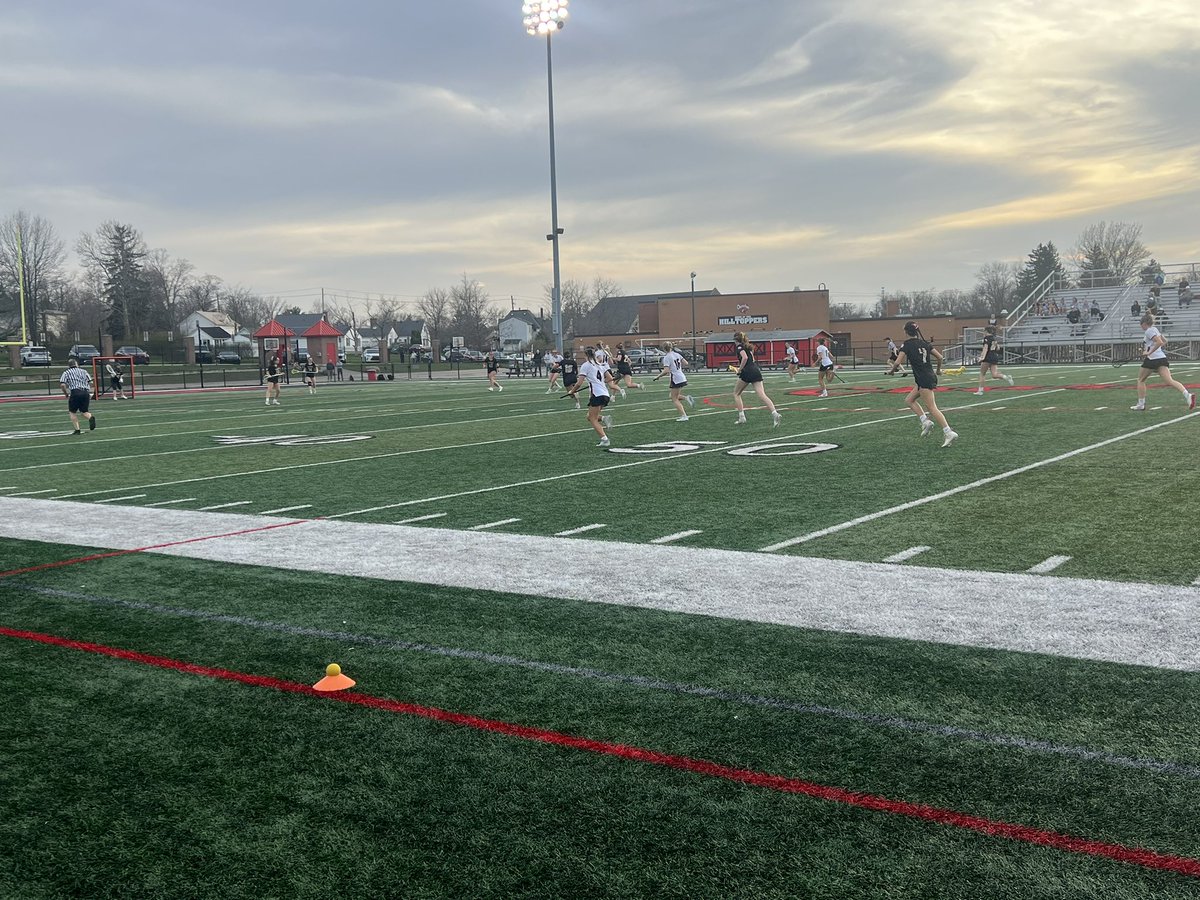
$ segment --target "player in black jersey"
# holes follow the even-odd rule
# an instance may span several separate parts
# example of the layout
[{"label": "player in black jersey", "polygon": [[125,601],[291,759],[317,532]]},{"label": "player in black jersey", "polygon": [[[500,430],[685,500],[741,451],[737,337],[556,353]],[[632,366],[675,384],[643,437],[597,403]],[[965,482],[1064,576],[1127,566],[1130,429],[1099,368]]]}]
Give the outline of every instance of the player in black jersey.
[{"label": "player in black jersey", "polygon": [[562,396],[571,397],[575,402],[575,409],[580,409],[580,404],[577,396],[578,390],[585,385],[578,380],[578,364],[574,357],[574,352],[568,350],[558,365],[563,385],[567,392]]},{"label": "player in black jersey", "polygon": [[999,371],[998,364],[1000,360],[999,340],[997,336],[997,329],[995,325],[987,325],[982,342],[982,352],[980,357],[979,384],[975,395],[983,395],[985,376],[989,369],[992,379],[1004,379],[1010,387],[1015,383],[1012,377]]},{"label": "player in black jersey", "polygon": [[752,385],[759,398],[769,410],[772,417],[773,427],[778,427],[782,418],[765,391],[762,374],[754,357],[754,345],[748,339],[744,332],[737,332],[734,336],[738,361],[737,366],[738,380],[734,390],[734,401],[738,414],[735,424],[744,424],[746,420],[742,393],[747,386]]},{"label": "player in black jersey", "polygon": [[314,355],[310,353],[304,365],[303,372],[303,382],[309,389],[310,396],[315,394],[315,380],[318,370],[316,360]]},{"label": "player in black jersey", "polygon": [[487,376],[489,383],[488,391],[502,391],[503,387],[498,383],[497,379],[499,364],[495,350],[489,350],[485,357],[485,367]]},{"label": "player in black jersey", "polygon": [[620,381],[617,388],[620,390],[620,384],[632,389],[642,389],[643,385],[633,381],[633,373],[631,364],[622,343],[618,343],[615,352],[615,360]]},{"label": "player in black jersey", "polygon": [[[888,373],[893,374],[907,362],[914,376],[915,386],[906,397],[906,404],[920,419],[922,437],[929,435],[933,425],[930,416],[942,426],[944,437],[942,447],[948,447],[959,436],[949,426],[945,417],[938,408],[934,392],[937,386],[937,377],[941,372],[943,357],[921,334],[918,323],[911,321],[905,323],[904,329],[908,337],[900,348],[897,358]],[[921,405],[922,398],[929,407],[928,416]]]}]

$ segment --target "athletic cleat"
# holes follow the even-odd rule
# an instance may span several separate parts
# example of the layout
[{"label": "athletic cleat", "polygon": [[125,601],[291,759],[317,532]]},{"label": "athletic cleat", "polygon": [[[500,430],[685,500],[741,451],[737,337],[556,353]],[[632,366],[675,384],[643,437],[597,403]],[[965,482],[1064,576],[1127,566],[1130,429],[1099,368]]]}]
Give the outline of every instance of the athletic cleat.
[{"label": "athletic cleat", "polygon": [[89,420],[89,430],[95,430],[97,426],[96,416],[95,418],[94,414]]},{"label": "athletic cleat", "polygon": [[497,385],[497,390],[498,392],[502,392],[503,388],[503,386],[501,385]]},{"label": "athletic cleat", "polygon": [[1191,393],[1186,393],[1186,401],[1189,409],[1194,411],[1196,404],[1196,399],[1195,395]]},{"label": "athletic cleat", "polygon": [[820,398],[827,398],[829,395],[827,390],[823,390],[818,396]]},{"label": "athletic cleat", "polygon": [[279,400],[275,399],[274,401],[273,399],[271,405],[276,406],[277,406],[281,405]]},{"label": "athletic cleat", "polygon": [[973,392],[975,396],[983,396],[985,392],[984,391],[983,389],[979,389],[974,392]]},{"label": "athletic cleat", "polygon": [[613,420],[611,415],[604,415],[600,417],[601,424],[605,427],[608,428],[612,427]]},{"label": "athletic cleat", "polygon": [[581,407],[578,401],[577,401],[574,408],[575,410],[579,410],[582,408]]},{"label": "athletic cleat", "polygon": [[1139,402],[1129,408],[1132,410],[1137,411],[1145,411],[1145,406],[1144,402]]},{"label": "athletic cleat", "polygon": [[264,404],[264,405],[269,406],[271,405],[271,401],[270,400],[266,400]]},{"label": "athletic cleat", "polygon": [[71,433],[74,435],[81,435],[81,432],[82,433],[80,429],[76,429]]},{"label": "athletic cleat", "polygon": [[598,442],[597,447],[610,447],[610,442],[608,438],[604,437]]},{"label": "athletic cleat", "polygon": [[777,428],[780,424],[782,420],[782,415],[777,411],[772,413],[773,428]]},{"label": "athletic cleat", "polygon": [[745,424],[746,422],[744,415],[739,415],[735,421],[735,425],[740,424]]},{"label": "athletic cleat", "polygon": [[686,414],[676,419],[677,422],[685,422],[689,421],[689,418]]},{"label": "athletic cleat", "polygon": [[620,394],[623,399],[626,398],[627,394],[625,389],[623,388],[619,388],[619,390]]},{"label": "athletic cleat", "polygon": [[554,392],[553,389],[554,388],[548,388],[546,392],[546,394],[551,394]]},{"label": "athletic cleat", "polygon": [[950,431],[945,434],[942,446],[944,448],[949,446],[957,439],[958,435],[955,431]]},{"label": "athletic cleat", "polygon": [[694,397],[691,395],[685,395],[684,398],[685,402],[687,403],[689,407],[694,407],[695,403]]},{"label": "athletic cleat", "polygon": [[490,392],[492,392],[496,389],[493,387],[489,387],[486,389]]},{"label": "athletic cleat", "polygon": [[1011,376],[1007,374],[1003,374],[1002,376],[1009,386],[1014,386],[1014,380]]},{"label": "athletic cleat", "polygon": [[932,430],[933,426],[932,420],[927,419],[921,423],[921,436],[924,437],[928,436]]}]

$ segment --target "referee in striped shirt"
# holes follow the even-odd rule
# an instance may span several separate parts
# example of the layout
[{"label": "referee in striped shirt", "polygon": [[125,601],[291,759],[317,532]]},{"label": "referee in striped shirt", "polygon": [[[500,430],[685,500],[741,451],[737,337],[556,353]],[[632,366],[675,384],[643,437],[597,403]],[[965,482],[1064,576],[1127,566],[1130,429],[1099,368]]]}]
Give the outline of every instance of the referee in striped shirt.
[{"label": "referee in striped shirt", "polygon": [[89,430],[96,429],[96,418],[89,410],[91,395],[92,378],[85,370],[79,367],[76,360],[70,359],[67,368],[60,377],[60,387],[63,393],[68,399],[69,414],[74,428],[73,434],[77,435],[81,434],[80,424],[78,416],[80,414],[89,421]]}]

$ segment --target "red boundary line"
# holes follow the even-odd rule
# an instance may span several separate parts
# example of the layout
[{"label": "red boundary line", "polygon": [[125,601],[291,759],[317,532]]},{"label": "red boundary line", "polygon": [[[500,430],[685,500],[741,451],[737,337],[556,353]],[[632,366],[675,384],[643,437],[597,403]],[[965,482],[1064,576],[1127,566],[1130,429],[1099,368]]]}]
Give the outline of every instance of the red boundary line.
[{"label": "red boundary line", "polygon": [[84,556],[0,572],[0,578],[7,577],[108,558],[138,553],[221,538],[237,536],[281,528],[318,520],[319,519],[302,519],[217,534],[203,536],[128,549],[92,554]]},{"label": "red boundary line", "polygon": [[423,718],[562,747],[646,763],[786,793],[799,794],[818,799],[939,824],[1059,850],[1106,858],[1147,868],[1200,877],[1200,859],[1161,853],[1150,849],[1129,847],[971,815],[953,810],[858,792],[800,779],[723,765],[715,762],[626,745],[569,735],[564,733],[394,700],[366,694],[320,692],[304,684],[170,659],[104,645],[0,626],[1,636],[83,651],[199,676],[214,678]]}]

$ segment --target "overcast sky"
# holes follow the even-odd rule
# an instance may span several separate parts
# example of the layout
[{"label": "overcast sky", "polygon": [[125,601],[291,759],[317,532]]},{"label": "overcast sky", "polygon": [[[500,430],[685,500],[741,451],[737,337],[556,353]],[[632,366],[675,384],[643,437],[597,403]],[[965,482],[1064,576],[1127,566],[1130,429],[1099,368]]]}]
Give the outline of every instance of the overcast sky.
[{"label": "overcast sky", "polygon": [[[563,279],[611,278],[629,293],[687,291],[692,269],[700,287],[728,293],[828,286],[834,301],[868,301],[888,290],[971,288],[981,264],[1023,258],[1037,243],[1052,240],[1066,254],[1085,225],[1102,220],[1141,223],[1144,241],[1161,263],[1200,260],[1200,22],[1194,0],[836,0],[572,0],[570,21],[552,40]],[[308,302],[320,286],[410,299],[468,276],[483,283],[491,297],[537,308],[551,275],[545,40],[524,34],[519,0],[356,0],[340,3],[299,0],[17,0],[0,20],[0,215],[21,209],[48,219],[69,245],[108,219],[133,225],[147,241],[234,285]]]}]

